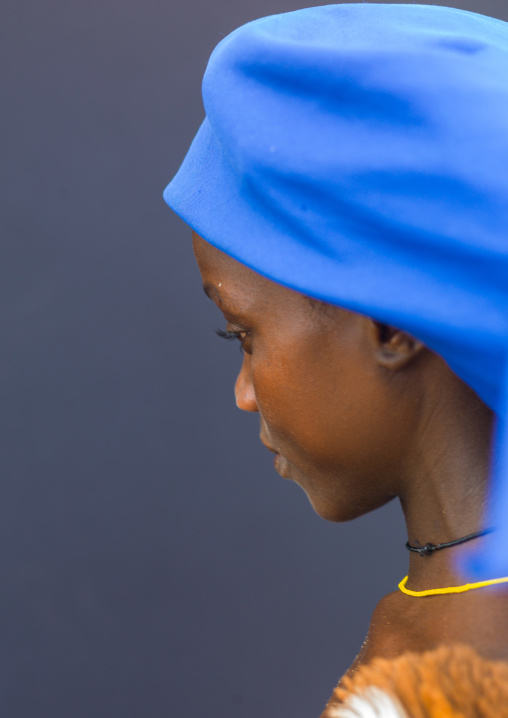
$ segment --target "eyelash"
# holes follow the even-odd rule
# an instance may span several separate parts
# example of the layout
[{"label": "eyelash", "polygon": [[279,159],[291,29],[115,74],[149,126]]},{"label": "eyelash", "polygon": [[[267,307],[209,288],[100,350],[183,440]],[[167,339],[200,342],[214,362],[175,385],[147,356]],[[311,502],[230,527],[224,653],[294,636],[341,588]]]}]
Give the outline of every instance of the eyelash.
[{"label": "eyelash", "polygon": [[216,334],[221,338],[231,341],[237,339],[240,343],[240,351],[243,352],[244,350],[243,346],[243,342],[248,332],[244,332],[237,331],[237,332],[226,330],[216,329]]}]

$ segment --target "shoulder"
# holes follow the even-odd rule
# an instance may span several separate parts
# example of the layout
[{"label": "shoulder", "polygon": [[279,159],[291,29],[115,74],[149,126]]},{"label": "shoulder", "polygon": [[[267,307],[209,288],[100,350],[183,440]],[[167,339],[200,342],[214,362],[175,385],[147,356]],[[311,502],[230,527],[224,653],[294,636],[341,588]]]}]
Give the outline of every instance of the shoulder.
[{"label": "shoulder", "polygon": [[508,632],[508,591],[490,591],[485,590],[462,595],[433,596],[422,598],[414,598],[396,591],[385,596],[377,605],[372,616],[366,641],[352,668],[369,661],[376,657],[393,658],[407,651],[421,652],[434,649],[443,644],[459,643],[473,646],[483,657],[508,660],[508,651],[505,638]]},{"label": "shoulder", "polygon": [[367,636],[359,653],[348,672],[354,672],[359,666],[370,661],[376,657],[393,658],[408,650],[421,650],[420,630],[417,607],[399,591],[394,591],[381,599],[376,606],[372,615]]},{"label": "shoulder", "polygon": [[368,663],[375,657],[393,658],[408,650],[404,619],[400,617],[405,614],[404,608],[404,602],[399,599],[405,597],[399,592],[394,592],[387,595],[379,601],[372,615],[367,636],[357,656],[346,673],[340,680],[321,718],[331,718],[336,715],[335,709],[341,704],[337,694],[343,687],[345,678],[354,676],[360,667]]},{"label": "shoulder", "polygon": [[398,654],[403,650],[407,650],[407,629],[412,623],[411,616],[407,616],[408,607],[400,590],[386,595],[377,603],[371,618],[367,639],[376,655],[380,655],[384,657],[391,657]]}]

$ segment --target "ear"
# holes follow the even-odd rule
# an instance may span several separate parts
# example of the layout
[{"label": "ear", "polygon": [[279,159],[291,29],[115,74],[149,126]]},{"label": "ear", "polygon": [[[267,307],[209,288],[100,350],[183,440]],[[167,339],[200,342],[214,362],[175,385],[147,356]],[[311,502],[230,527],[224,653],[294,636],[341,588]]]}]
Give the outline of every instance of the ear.
[{"label": "ear", "polygon": [[422,351],[426,350],[426,346],[420,341],[404,331],[398,329],[370,318],[366,318],[367,322],[367,329],[369,337],[378,365],[393,371],[403,368],[419,355]]}]

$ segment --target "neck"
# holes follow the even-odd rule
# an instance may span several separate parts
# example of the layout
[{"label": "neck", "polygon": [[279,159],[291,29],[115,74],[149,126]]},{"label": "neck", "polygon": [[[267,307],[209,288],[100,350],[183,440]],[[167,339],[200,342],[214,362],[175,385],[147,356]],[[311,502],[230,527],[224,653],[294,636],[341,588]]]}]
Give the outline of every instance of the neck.
[{"label": "neck", "polygon": [[[462,407],[456,400],[450,403],[453,411],[449,411],[449,402],[433,404],[433,421],[427,421],[422,417],[425,429],[418,434],[420,438],[419,446],[413,455],[412,465],[405,491],[401,493],[400,499],[406,522],[408,539],[411,544],[446,543],[484,529],[484,511],[489,473],[492,413],[475,397],[466,392]],[[467,543],[435,551],[432,555],[423,557],[411,552],[409,556],[408,586],[414,590],[459,585],[465,582],[455,569],[458,555],[485,540],[481,537]]]}]

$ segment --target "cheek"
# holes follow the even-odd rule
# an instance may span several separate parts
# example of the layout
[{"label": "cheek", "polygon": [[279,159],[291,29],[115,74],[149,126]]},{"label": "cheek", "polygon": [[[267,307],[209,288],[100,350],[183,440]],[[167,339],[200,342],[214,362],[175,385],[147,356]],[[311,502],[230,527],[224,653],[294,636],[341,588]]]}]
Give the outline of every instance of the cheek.
[{"label": "cheek", "polygon": [[[347,386],[339,387],[335,377],[330,377],[329,368],[313,362],[305,354],[297,358],[287,350],[275,356],[264,357],[259,355],[253,362],[251,375],[258,408],[274,442],[290,462],[296,454],[301,459],[305,456],[310,461],[322,460],[326,462],[330,459],[330,449],[334,444],[334,439],[341,430],[342,412],[337,410],[343,403],[352,404],[354,392],[349,392]],[[335,395],[331,398],[330,387]]]},{"label": "cheek", "polygon": [[256,357],[252,363],[251,378],[252,385],[256,398],[258,409],[265,423],[274,428],[280,425],[285,426],[290,415],[290,408],[293,398],[293,394],[284,365],[284,361],[275,362],[269,358]]},{"label": "cheek", "polygon": [[396,493],[402,446],[408,442],[408,428],[401,413],[400,396],[393,382],[382,374],[354,335],[346,336],[342,333],[340,345],[324,342],[322,336],[310,336],[299,342],[270,342],[265,353],[258,349],[253,355],[250,375],[257,403],[270,443],[290,463],[287,477],[295,480],[306,493],[316,512],[326,520],[346,521],[381,506]]},{"label": "cheek", "polygon": [[360,357],[347,354],[343,361],[325,361],[326,352],[317,359],[302,353],[297,361],[294,354],[292,360],[286,359],[287,353],[283,354],[281,359],[263,358],[252,367],[252,379],[259,411],[264,420],[275,447],[293,464],[302,471],[335,472],[358,475],[370,474],[387,453],[387,448],[394,440],[389,398],[380,386],[378,378],[370,368],[363,365]]}]

